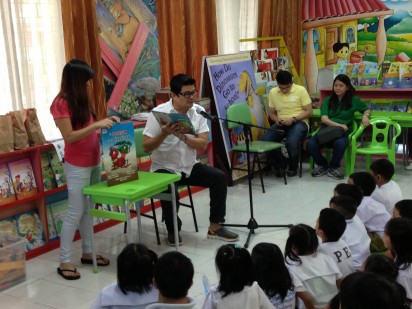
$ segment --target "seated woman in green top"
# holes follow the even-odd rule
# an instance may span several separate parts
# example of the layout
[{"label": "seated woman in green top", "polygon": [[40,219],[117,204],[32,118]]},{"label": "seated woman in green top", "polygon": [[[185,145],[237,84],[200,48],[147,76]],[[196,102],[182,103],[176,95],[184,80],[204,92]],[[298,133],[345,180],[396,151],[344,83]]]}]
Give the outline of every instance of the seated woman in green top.
[{"label": "seated woman in green top", "polygon": [[[343,73],[335,77],[333,84],[333,94],[329,97],[325,98],[321,107],[321,122],[323,126],[339,126],[343,128],[346,134],[329,142],[324,145],[320,145],[319,141],[316,135],[308,140],[307,145],[308,152],[312,157],[317,166],[312,173],[313,178],[328,174],[328,176],[338,180],[344,178],[339,170],[340,162],[344,155],[345,150],[349,142],[347,135],[352,129],[352,120],[356,111],[363,113],[362,122],[366,127],[370,124],[369,120],[370,112],[367,105],[361,101],[359,97],[354,96],[355,89],[352,85],[349,77]],[[332,159],[329,164],[321,152],[321,146],[326,146],[333,149]]]}]

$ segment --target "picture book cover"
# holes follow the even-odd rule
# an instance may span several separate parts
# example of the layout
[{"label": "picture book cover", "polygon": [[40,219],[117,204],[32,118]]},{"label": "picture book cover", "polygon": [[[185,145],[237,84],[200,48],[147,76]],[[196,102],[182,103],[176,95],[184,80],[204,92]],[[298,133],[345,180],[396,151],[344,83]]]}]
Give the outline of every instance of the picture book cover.
[{"label": "picture book cover", "polygon": [[47,191],[57,187],[57,185],[51,165],[49,160],[48,153],[44,152],[40,154],[41,165],[42,171],[42,176],[44,191]]},{"label": "picture book cover", "polygon": [[60,237],[63,223],[63,221],[67,212],[67,205],[68,201],[66,200],[61,200],[63,201],[56,202],[49,205],[50,207],[51,212],[53,221],[56,231],[57,237]]},{"label": "picture book cover", "polygon": [[49,203],[46,208],[47,222],[47,226],[48,230],[49,240],[53,240],[57,238],[57,233],[53,218],[53,215],[51,211],[51,206]]},{"label": "picture book cover", "polygon": [[261,55],[260,59],[262,60],[269,59],[274,59],[278,58],[279,53],[278,48],[269,48],[265,49],[261,49]]},{"label": "picture book cover", "polygon": [[286,70],[290,71],[291,69],[291,62],[290,57],[286,56],[281,56],[283,57],[279,57],[276,59],[277,65],[277,69],[280,70]]},{"label": "picture book cover", "polygon": [[125,123],[115,124],[111,129],[101,129],[102,135],[101,137],[103,154],[103,164],[104,162],[107,178],[107,185],[110,186],[138,179],[136,151],[134,132],[134,127],[132,122],[127,122]]},{"label": "picture book cover", "polygon": [[362,63],[358,63],[358,86],[361,88],[373,88],[377,87],[378,78],[379,72],[378,68],[378,64],[373,62],[360,62]]},{"label": "picture book cover", "polygon": [[51,167],[57,187],[62,187],[66,185],[67,184],[66,179],[64,173],[63,163],[59,158],[57,153],[54,149],[47,152]]},{"label": "picture book cover", "polygon": [[18,231],[16,223],[16,219],[13,215],[12,217],[10,217],[3,219],[0,220],[0,232],[1,234],[12,235],[17,235]]},{"label": "picture book cover", "polygon": [[400,63],[398,62],[392,62],[386,75],[382,85],[382,88],[399,88],[399,73]]},{"label": "picture book cover", "polygon": [[41,221],[39,216],[37,212],[32,210],[25,213],[16,216],[16,220],[18,231],[19,236],[25,237],[26,241],[26,252],[39,247],[45,244],[45,238]]},{"label": "picture book cover", "polygon": [[14,189],[16,193],[17,199],[24,199],[36,195],[38,191],[37,188],[31,163],[29,159],[25,158],[17,161],[11,162],[8,165],[10,172],[13,184]]},{"label": "picture book cover", "polygon": [[16,197],[11,177],[7,164],[0,164],[0,205],[4,205],[15,201]]},{"label": "picture book cover", "polygon": [[412,86],[412,62],[404,62],[399,64],[399,78],[400,76],[399,84],[399,88],[411,88]]},{"label": "picture book cover", "polygon": [[273,59],[265,59],[263,60],[259,60],[255,61],[255,64],[256,72],[265,72],[274,70],[273,61]]},{"label": "picture book cover", "polygon": [[195,135],[195,131],[193,125],[190,120],[188,116],[184,114],[174,113],[167,113],[156,111],[152,111],[153,114],[157,120],[160,125],[163,125],[169,122],[173,123],[177,123],[182,134],[190,134]]}]

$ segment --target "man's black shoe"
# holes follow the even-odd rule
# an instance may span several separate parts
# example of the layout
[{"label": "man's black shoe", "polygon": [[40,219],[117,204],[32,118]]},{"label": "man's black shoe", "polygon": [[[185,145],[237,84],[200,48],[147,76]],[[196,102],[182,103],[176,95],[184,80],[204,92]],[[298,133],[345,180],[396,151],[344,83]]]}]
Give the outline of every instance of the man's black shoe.
[{"label": "man's black shoe", "polygon": [[[175,246],[175,238],[173,233],[168,233],[167,241],[170,246]],[[179,245],[182,245],[183,244],[182,239],[180,235],[180,232],[178,235]]]}]

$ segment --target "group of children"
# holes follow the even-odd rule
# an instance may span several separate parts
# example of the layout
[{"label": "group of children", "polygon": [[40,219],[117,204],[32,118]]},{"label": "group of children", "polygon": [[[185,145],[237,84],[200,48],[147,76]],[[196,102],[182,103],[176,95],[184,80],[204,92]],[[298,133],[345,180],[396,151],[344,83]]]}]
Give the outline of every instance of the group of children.
[{"label": "group of children", "polygon": [[[283,254],[277,245],[270,243],[258,243],[251,252],[235,244],[226,244],[217,249],[215,260],[219,283],[210,287],[202,309],[227,308],[277,308],[281,309],[308,308],[343,308],[381,308],[385,309],[412,308],[412,200],[403,200],[399,186],[391,179],[394,173],[393,165],[385,158],[373,162],[369,172],[359,172],[351,174],[347,184],[341,183],[336,186],[328,208],[321,209],[315,228],[302,224],[295,225],[290,230]],[[158,259],[155,253],[142,245],[131,244],[126,247],[118,257],[118,281],[103,290],[91,308],[128,308],[195,308],[195,301],[187,296],[193,281],[194,268],[189,258],[178,252],[167,252]]]}]

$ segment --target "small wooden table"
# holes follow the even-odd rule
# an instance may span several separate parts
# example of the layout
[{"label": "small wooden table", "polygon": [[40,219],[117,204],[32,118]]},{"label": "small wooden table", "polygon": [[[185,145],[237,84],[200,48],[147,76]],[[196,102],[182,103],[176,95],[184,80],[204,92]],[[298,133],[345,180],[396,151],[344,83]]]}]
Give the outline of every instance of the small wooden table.
[{"label": "small wooden table", "polygon": [[[91,226],[92,253],[93,261],[93,271],[97,273],[97,262],[94,242],[93,221],[92,217],[99,217],[127,222],[127,226],[130,227],[130,211],[129,207],[131,203],[135,203],[146,198],[152,197],[161,193],[167,189],[170,184],[172,187],[171,194],[163,194],[158,199],[171,200],[173,207],[174,233],[175,237],[175,247],[178,251],[179,242],[178,237],[177,214],[176,201],[174,183],[180,180],[180,175],[174,174],[143,172],[140,171],[138,180],[128,182],[108,187],[106,181],[101,182],[84,188],[82,194],[87,195],[88,199],[87,207],[90,214]],[[125,208],[125,213],[120,213],[95,209],[91,207],[91,203],[98,203],[121,206]],[[142,233],[141,231],[140,212],[137,210],[138,234],[139,243],[140,242]],[[131,244],[132,240],[131,229],[127,228],[127,242]]]}]

